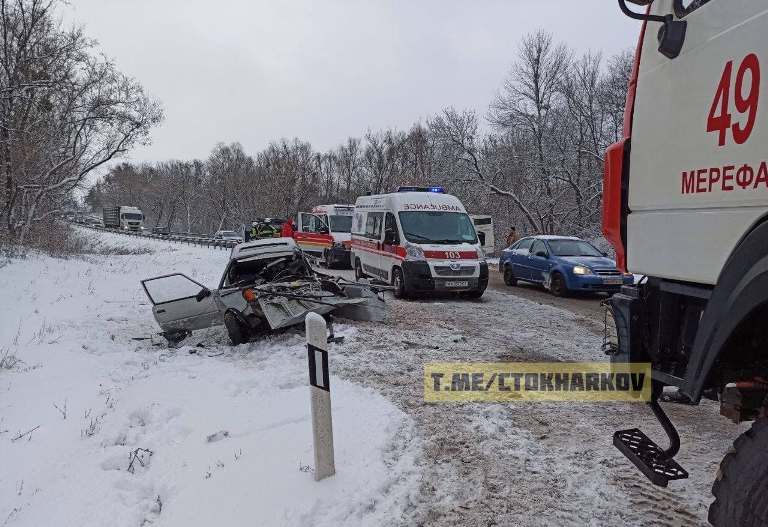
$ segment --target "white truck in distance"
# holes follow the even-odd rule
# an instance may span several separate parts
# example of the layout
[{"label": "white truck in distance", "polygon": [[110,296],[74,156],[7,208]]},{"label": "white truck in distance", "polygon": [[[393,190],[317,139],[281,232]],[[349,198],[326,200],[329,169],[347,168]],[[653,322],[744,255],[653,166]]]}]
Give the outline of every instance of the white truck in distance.
[{"label": "white truck in distance", "polygon": [[[606,351],[614,362],[651,363],[654,388],[650,406],[668,436],[669,447],[664,450],[637,428],[615,432],[613,444],[657,486],[689,475],[673,458],[680,449],[680,437],[658,402],[665,386],[678,388],[666,397],[674,402],[699,403],[703,396],[720,402],[720,413],[736,422],[755,420],[723,460],[712,491],[716,499],[709,509],[709,520],[713,525],[768,526],[768,325],[768,224],[767,101],[757,104],[766,92],[760,70],[768,64],[768,11],[765,3],[742,0],[618,0],[622,12],[643,22],[626,100],[623,139],[609,148],[605,156],[603,231],[615,248],[619,267],[645,277],[636,285],[626,286],[609,300],[606,328]],[[708,440],[704,435],[686,439],[691,449],[702,450],[695,442]],[[631,11],[625,1],[644,6],[643,11]]]},{"label": "white truck in distance", "polygon": [[103,207],[103,223],[105,228],[111,228],[123,230],[139,231],[143,229],[144,216],[142,212],[138,207],[128,206],[118,206],[114,207]]},{"label": "white truck in distance", "polygon": [[472,221],[458,198],[444,193],[441,187],[401,187],[394,193],[359,197],[356,202],[352,226],[352,259],[356,278],[372,277],[390,283],[395,287],[394,294],[399,298],[432,292],[456,292],[475,299],[482,296],[488,284],[488,266],[484,256]]}]

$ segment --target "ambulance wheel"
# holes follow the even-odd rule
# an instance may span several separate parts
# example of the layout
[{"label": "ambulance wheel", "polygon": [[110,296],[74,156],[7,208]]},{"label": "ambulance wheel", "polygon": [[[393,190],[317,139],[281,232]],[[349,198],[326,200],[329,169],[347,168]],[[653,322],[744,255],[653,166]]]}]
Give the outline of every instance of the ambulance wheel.
[{"label": "ambulance wheel", "polygon": [[360,259],[356,257],[355,262],[354,268],[355,274],[355,280],[358,281],[362,279],[366,278],[366,276],[363,271],[361,265]]},{"label": "ambulance wheel", "polygon": [[406,289],[403,275],[402,270],[398,268],[394,268],[392,272],[392,284],[394,287],[393,294],[395,298],[402,299],[407,297],[407,293]]},{"label": "ambulance wheel", "polygon": [[224,316],[224,324],[227,330],[230,341],[233,346],[239,345],[247,341],[247,331],[235,315],[231,312],[226,312]]},{"label": "ambulance wheel", "polygon": [[517,286],[517,280],[515,276],[511,267],[509,266],[505,266],[503,276],[504,283],[508,286]]},{"label": "ambulance wheel", "polygon": [[485,288],[481,288],[483,289],[479,289],[468,291],[467,291],[460,293],[460,296],[467,299],[480,299],[483,295],[485,291]]},{"label": "ambulance wheel", "polygon": [[768,526],[768,418],[761,418],[754,422],[751,428],[736,439],[732,449],[722,460],[712,492],[715,498],[709,509],[708,520],[714,527],[736,525],[745,527]]}]

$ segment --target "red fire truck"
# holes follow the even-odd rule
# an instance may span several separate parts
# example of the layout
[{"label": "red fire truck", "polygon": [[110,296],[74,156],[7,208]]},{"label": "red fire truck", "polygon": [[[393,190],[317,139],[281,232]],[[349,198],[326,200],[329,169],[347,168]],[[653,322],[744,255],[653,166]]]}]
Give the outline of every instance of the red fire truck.
[{"label": "red fire truck", "polygon": [[[624,138],[609,148],[605,158],[603,231],[615,248],[619,266],[643,277],[637,285],[625,287],[607,303],[606,351],[614,362],[651,362],[655,392],[649,406],[668,435],[669,448],[662,448],[637,428],[615,432],[614,443],[653,483],[666,486],[668,481],[687,477],[687,473],[674,459],[681,445],[678,433],[658,402],[665,386],[678,388],[674,401],[697,404],[704,397],[720,401],[722,414],[736,422],[753,421],[752,427],[738,438],[722,462],[712,491],[715,497],[708,518],[715,525],[768,526],[768,323],[768,141],[768,104],[760,70],[768,66],[768,3],[744,0],[618,0],[624,13],[643,22],[626,100]],[[629,8],[625,2],[641,5],[645,9]],[[693,437],[686,444],[707,439]]]}]

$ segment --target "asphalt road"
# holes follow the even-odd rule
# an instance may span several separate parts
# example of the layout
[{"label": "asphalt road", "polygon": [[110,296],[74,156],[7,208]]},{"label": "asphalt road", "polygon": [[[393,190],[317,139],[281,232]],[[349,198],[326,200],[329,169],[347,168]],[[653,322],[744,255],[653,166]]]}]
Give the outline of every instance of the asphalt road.
[{"label": "asphalt road", "polygon": [[558,307],[569,311],[577,315],[591,320],[602,325],[604,310],[599,303],[608,297],[605,293],[575,294],[564,297],[555,297],[540,285],[518,282],[518,286],[508,286],[504,283],[503,278],[496,265],[491,265],[489,269],[489,289],[520,297],[540,304]]}]

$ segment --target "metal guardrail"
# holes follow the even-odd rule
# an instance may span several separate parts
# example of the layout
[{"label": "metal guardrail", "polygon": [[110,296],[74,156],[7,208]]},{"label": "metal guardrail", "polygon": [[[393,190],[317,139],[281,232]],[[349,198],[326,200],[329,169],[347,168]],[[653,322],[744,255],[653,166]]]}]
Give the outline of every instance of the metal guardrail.
[{"label": "metal guardrail", "polygon": [[232,248],[239,243],[231,240],[219,240],[202,235],[174,232],[170,232],[167,234],[160,234],[142,231],[136,231],[108,228],[100,226],[76,223],[76,225],[98,231],[113,233],[142,238],[155,239],[187,244],[188,245],[196,245],[215,249],[219,248],[223,250]]}]

